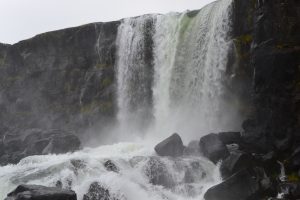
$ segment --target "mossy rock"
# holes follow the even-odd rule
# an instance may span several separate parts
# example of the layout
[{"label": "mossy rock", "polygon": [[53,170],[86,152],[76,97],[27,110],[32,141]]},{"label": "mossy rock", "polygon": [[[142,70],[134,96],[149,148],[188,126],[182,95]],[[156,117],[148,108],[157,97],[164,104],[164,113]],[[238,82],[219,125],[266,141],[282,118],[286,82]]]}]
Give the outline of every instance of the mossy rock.
[{"label": "mossy rock", "polygon": [[111,66],[111,65],[104,63],[97,63],[95,66],[96,69],[101,69],[110,68]]},{"label": "mossy rock", "polygon": [[104,88],[112,84],[113,82],[113,80],[111,78],[107,77],[105,78],[101,81],[101,87],[105,87]]},{"label": "mossy rock", "polygon": [[300,182],[300,178],[298,174],[295,172],[292,173],[287,175],[287,178],[289,182]]}]

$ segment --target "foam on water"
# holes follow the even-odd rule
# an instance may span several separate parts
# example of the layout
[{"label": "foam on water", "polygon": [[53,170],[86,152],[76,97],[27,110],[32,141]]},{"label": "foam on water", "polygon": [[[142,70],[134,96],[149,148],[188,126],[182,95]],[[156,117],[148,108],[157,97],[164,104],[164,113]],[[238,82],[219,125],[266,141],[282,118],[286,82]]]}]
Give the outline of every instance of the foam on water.
[{"label": "foam on water", "polygon": [[[163,158],[156,157],[152,147],[146,145],[130,143],[121,143],[113,145],[103,146],[96,148],[87,148],[74,153],[59,155],[53,155],[33,156],[23,159],[19,164],[0,167],[0,199],[4,199],[7,193],[11,191],[19,184],[38,184],[48,186],[55,186],[57,181],[61,181],[64,188],[72,188],[77,194],[79,200],[81,200],[88,189],[91,183],[97,181],[109,189],[110,193],[121,199],[140,200],[168,199],[172,200],[189,199],[201,199],[205,190],[220,181],[217,167],[205,159],[200,157],[186,157],[175,159],[165,157]],[[148,162],[150,158],[155,158],[160,160],[166,167],[170,176],[175,183],[174,187],[167,189],[162,186],[152,185],[146,172]],[[192,163],[199,163],[199,166],[194,173],[200,176],[194,175],[195,182],[191,183],[185,183],[184,179],[185,169],[189,169]],[[108,171],[103,164],[109,159],[120,169],[119,173]]]}]

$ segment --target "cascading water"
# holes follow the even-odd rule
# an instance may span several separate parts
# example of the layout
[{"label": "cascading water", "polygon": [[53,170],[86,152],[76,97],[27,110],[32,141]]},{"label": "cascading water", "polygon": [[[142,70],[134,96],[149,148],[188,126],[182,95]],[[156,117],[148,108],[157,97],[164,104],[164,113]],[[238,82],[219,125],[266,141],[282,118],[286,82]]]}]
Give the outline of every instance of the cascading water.
[{"label": "cascading water", "polygon": [[171,15],[159,16],[156,25],[156,32],[154,36],[155,52],[155,79],[154,94],[155,120],[156,132],[164,131],[165,133],[178,132],[183,134],[186,139],[195,139],[203,134],[215,131],[233,129],[237,113],[230,110],[230,106],[223,99],[223,95],[225,91],[223,84],[229,49],[231,42],[228,37],[230,29],[229,11],[231,0],[225,0],[208,5],[199,12],[190,12],[179,15]]},{"label": "cascading water", "polygon": [[[209,5],[199,11],[193,11],[180,14],[174,13],[166,15],[150,15],[125,20],[119,29],[118,42],[119,56],[117,60],[117,66],[119,118],[121,126],[121,133],[128,132],[132,135],[134,131],[140,136],[147,132],[147,139],[152,138],[160,139],[174,132],[180,132],[185,140],[197,139],[203,134],[225,130],[236,129],[240,117],[231,103],[227,102],[224,98],[226,91],[224,87],[226,66],[227,66],[228,54],[232,42],[228,36],[230,29],[230,10],[231,0],[222,0]],[[149,22],[155,23],[153,33],[146,28]],[[152,51],[153,59],[149,59],[151,52],[145,57],[145,52]],[[152,43],[148,41],[152,39],[153,49],[149,47]]]},{"label": "cascading water", "polygon": [[[223,99],[224,89],[223,83],[227,61],[227,55],[230,44],[227,34],[230,30],[229,19],[231,0],[222,0],[209,5],[199,11],[188,12],[181,14],[173,13],[166,15],[148,15],[123,20],[118,30],[117,45],[117,57],[116,64],[118,105],[119,109],[118,118],[120,125],[117,132],[120,132],[121,140],[128,138],[132,140],[134,136],[146,134],[148,143],[122,143],[91,149],[87,148],[71,154],[34,156],[23,159],[19,164],[0,167],[0,199],[2,199],[19,184],[39,184],[53,187],[59,180],[63,187],[73,189],[81,200],[92,182],[97,182],[109,189],[110,193],[119,199],[136,200],[159,200],[202,199],[206,189],[220,181],[218,167],[205,159],[198,156],[188,156],[177,158],[157,157],[149,141],[158,140],[169,135],[173,132],[179,132],[186,139],[199,139],[201,134],[222,129],[227,130],[235,128],[235,121],[236,115]],[[119,169],[118,173],[107,170],[103,164],[110,159]],[[162,180],[161,175],[168,180],[168,186],[155,185],[152,180]]]},{"label": "cascading water", "polygon": [[[70,188],[76,191],[79,200],[83,199],[83,196],[88,190],[91,183],[98,182],[105,187],[109,189],[110,193],[121,200],[139,200],[168,199],[172,200],[189,199],[201,199],[204,191],[217,182],[219,177],[218,168],[208,161],[200,157],[190,157],[174,159],[165,157],[161,158],[154,155],[152,149],[142,145],[129,143],[119,143],[121,144],[110,145],[92,149],[87,149],[71,154],[34,156],[23,159],[19,164],[5,166],[0,168],[0,199],[4,199],[7,193],[13,190],[17,185],[22,183],[55,186],[58,180],[62,183],[63,188]],[[151,179],[160,179],[162,167],[170,183],[170,188],[151,184]],[[108,160],[112,161],[119,169],[118,173],[106,170],[104,163]]]},{"label": "cascading water", "polygon": [[151,63],[152,57],[151,41],[151,34],[153,19],[151,15],[145,15],[140,17],[125,19],[119,28],[117,40],[117,65],[116,69],[117,73],[118,91],[117,89],[119,111],[118,118],[122,131],[126,130],[132,136],[134,131],[139,131],[139,127],[146,127],[146,123],[151,117],[151,109],[152,101],[151,97],[152,77],[152,68]]}]

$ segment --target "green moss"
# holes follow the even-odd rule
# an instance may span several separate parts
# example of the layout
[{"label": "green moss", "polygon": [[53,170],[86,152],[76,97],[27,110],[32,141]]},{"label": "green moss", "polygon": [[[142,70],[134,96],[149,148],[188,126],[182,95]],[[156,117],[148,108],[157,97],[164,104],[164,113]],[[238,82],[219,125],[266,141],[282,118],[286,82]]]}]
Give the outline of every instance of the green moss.
[{"label": "green moss", "polygon": [[111,66],[105,63],[97,63],[95,66],[96,69],[103,69],[108,68]]},{"label": "green moss", "polygon": [[188,15],[184,15],[184,16],[181,20],[179,30],[180,28],[180,37],[183,37],[189,26],[193,19],[194,18],[189,17]]},{"label": "green moss", "polygon": [[99,108],[101,112],[106,112],[104,113],[109,112],[112,110],[113,106],[112,102],[102,102],[101,104],[100,102]]},{"label": "green moss", "polygon": [[107,77],[103,79],[101,83],[101,87],[106,87],[112,84],[112,82],[113,82],[111,78]]},{"label": "green moss", "polygon": [[236,38],[241,44],[250,44],[253,40],[253,39],[252,35],[248,34],[244,35],[242,35]]},{"label": "green moss", "polygon": [[10,82],[8,83],[14,82],[21,79],[21,76],[13,76],[6,78],[6,82]]},{"label": "green moss", "polygon": [[91,103],[86,105],[85,105],[80,108],[80,112],[83,113],[89,113],[95,109],[96,107],[94,102]]},{"label": "green moss", "polygon": [[104,113],[109,112],[112,110],[113,106],[112,102],[108,101],[103,102],[99,101],[94,101],[89,104],[82,106],[80,110],[81,113],[86,114],[91,113],[97,110],[98,109],[99,111]]},{"label": "green moss", "polygon": [[292,173],[287,176],[289,182],[299,182],[300,180],[300,178],[296,172],[294,172]]},{"label": "green moss", "polygon": [[4,54],[5,55],[0,55],[0,66],[3,66],[5,62],[5,59],[6,55]]}]

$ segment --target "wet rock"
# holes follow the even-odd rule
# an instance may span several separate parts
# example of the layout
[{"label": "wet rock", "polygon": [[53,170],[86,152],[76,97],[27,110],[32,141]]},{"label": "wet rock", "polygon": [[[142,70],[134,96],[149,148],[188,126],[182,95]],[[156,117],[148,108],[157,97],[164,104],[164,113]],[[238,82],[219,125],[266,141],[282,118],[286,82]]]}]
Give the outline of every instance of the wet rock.
[{"label": "wet rock", "polygon": [[240,132],[222,132],[218,133],[220,139],[223,143],[227,145],[230,144],[240,144],[241,142],[241,136]]},{"label": "wet rock", "polygon": [[170,175],[166,166],[159,158],[160,157],[150,157],[147,162],[144,168],[145,173],[148,178],[149,178],[149,182],[154,185],[160,185],[165,187],[170,188],[174,185],[174,183],[171,176]]},{"label": "wet rock", "polygon": [[220,169],[223,179],[225,179],[229,177],[235,173],[243,169],[250,167],[253,163],[253,157],[250,155],[240,151],[234,151],[236,152],[231,152],[229,156],[222,162]]},{"label": "wet rock", "polygon": [[260,185],[258,177],[251,171],[247,169],[245,169],[238,172],[221,183],[215,186],[214,186],[207,191],[204,196],[205,200],[247,200],[254,197],[259,194],[260,190]]},{"label": "wet rock", "polygon": [[5,200],[52,200],[77,200],[77,197],[74,191],[70,190],[65,190],[55,187],[48,187],[37,185],[19,185],[15,190],[8,194],[6,199]]},{"label": "wet rock", "polygon": [[110,160],[107,160],[104,164],[105,168],[109,171],[112,171],[118,173],[119,172],[119,168]]},{"label": "wet rock", "polygon": [[200,139],[200,144],[199,142],[201,152],[202,152],[205,157],[209,158],[212,162],[216,163],[220,160],[225,159],[229,154],[229,153],[226,146],[222,141],[219,136],[219,135],[211,133],[211,134],[205,136]]},{"label": "wet rock", "polygon": [[105,187],[99,183],[97,182],[95,182],[91,184],[87,193],[83,196],[83,200],[117,200],[119,199],[111,195],[109,190]]},{"label": "wet rock", "polygon": [[155,150],[158,155],[163,156],[170,156],[175,157],[184,155],[183,154],[184,148],[183,143],[180,137],[177,133],[175,133],[169,137],[161,142],[155,146]]},{"label": "wet rock", "polygon": [[241,148],[240,147],[238,144],[227,144],[226,146],[229,152],[229,153],[237,151]]}]

